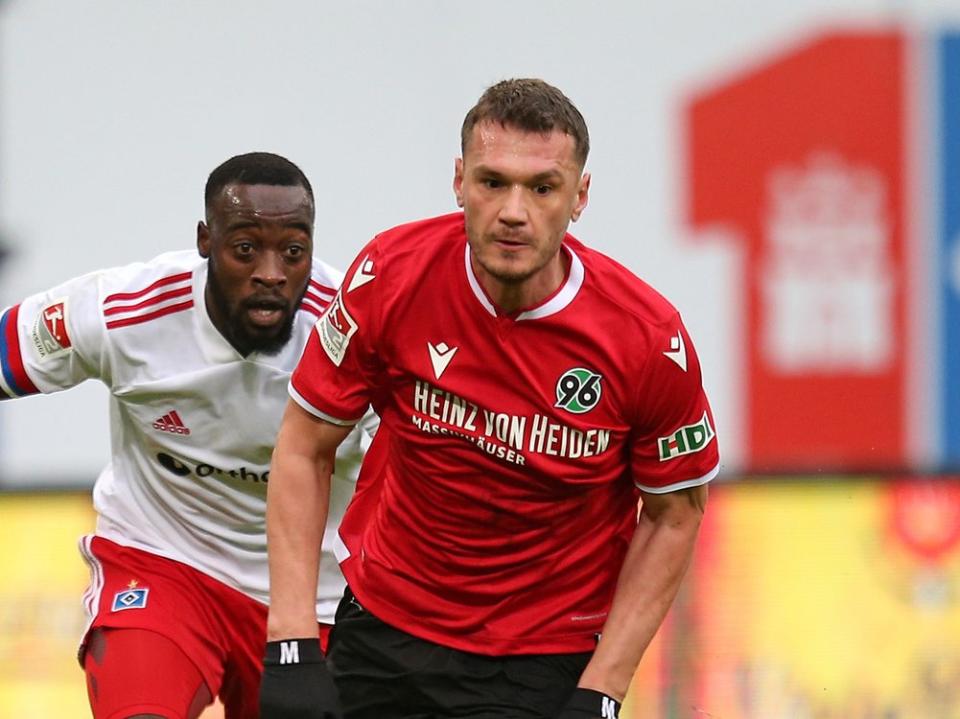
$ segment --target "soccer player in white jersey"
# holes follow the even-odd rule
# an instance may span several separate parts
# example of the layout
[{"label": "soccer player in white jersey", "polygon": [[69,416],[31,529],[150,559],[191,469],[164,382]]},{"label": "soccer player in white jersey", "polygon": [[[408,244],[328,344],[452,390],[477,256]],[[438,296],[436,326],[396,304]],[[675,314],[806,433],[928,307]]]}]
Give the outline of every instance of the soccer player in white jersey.
[{"label": "soccer player in white jersey", "polygon": [[[465,118],[453,185],[460,212],[392,228],[371,240],[348,271],[338,294],[319,321],[291,381],[291,398],[277,441],[268,504],[271,580],[270,638],[291,645],[311,635],[311,600],[335,447],[371,404],[385,427],[370,449],[379,462],[365,466],[339,533],[350,556],[341,563],[349,585],[331,636],[328,663],[347,719],[457,716],[478,719],[615,719],[636,667],[671,603],[690,559],[706,500],[708,483],[720,470],[717,442],[698,357],[675,307],[633,273],[566,233],[586,207],[591,176],[583,171],[590,143],[582,115],[559,90],[539,80],[511,80],[490,87]],[[264,672],[264,718],[338,716],[337,706],[319,702],[294,662]]]},{"label": "soccer player in white jersey", "polygon": [[[197,250],[167,253],[147,262],[94,272],[33,295],[0,312],[0,399],[60,391],[90,378],[102,381],[110,390],[112,460],[96,481],[93,497],[98,519],[95,534],[81,539],[81,550],[91,569],[91,584],[83,600],[90,620],[80,651],[94,718],[156,717],[193,719],[219,695],[228,719],[255,719],[268,601],[265,508],[271,453],[287,395],[286,386],[315,320],[334,296],[342,274],[312,257],[315,204],[310,182],[294,163],[271,153],[252,153],[231,158],[211,172],[205,188],[206,219],[197,225]],[[348,502],[372,422],[368,420],[338,455],[337,475],[330,486],[331,528]],[[315,586],[313,629],[324,642],[344,585],[335,558],[329,557]]]}]

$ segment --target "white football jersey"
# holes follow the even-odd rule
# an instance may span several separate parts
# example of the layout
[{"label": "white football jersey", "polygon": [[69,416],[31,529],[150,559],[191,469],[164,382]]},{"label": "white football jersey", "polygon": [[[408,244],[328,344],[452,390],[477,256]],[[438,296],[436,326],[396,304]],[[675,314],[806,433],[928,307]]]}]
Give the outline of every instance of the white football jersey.
[{"label": "white football jersey", "polygon": [[[98,516],[96,534],[112,541],[185,563],[263,603],[269,601],[265,526],[265,504],[272,449],[287,400],[287,383],[319,314],[333,297],[343,275],[315,258],[309,288],[296,314],[291,341],[276,355],[268,356],[255,352],[243,358],[214,327],[203,302],[208,263],[194,251],[168,253],[146,262],[91,273],[30,297],[0,313],[0,392],[13,397],[63,390],[95,377],[109,387],[112,459],[97,479],[92,495]],[[339,448],[332,486],[328,527],[323,546],[334,547],[337,526],[352,495],[361,457],[377,424],[377,418],[370,414]],[[333,553],[323,552],[318,590],[317,619],[330,624],[345,584]]]}]

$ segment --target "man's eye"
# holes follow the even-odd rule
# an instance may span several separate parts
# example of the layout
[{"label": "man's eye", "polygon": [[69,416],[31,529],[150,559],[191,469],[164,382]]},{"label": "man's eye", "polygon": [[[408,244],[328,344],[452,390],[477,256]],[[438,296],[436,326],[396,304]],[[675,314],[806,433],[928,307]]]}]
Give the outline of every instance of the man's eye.
[{"label": "man's eye", "polygon": [[549,185],[539,185],[534,188],[535,193],[539,195],[546,195],[550,193],[553,188]]},{"label": "man's eye", "polygon": [[288,256],[295,259],[300,257],[304,255],[305,249],[301,246],[297,245],[293,245],[288,247],[286,251]]},{"label": "man's eye", "polygon": [[502,184],[499,180],[493,179],[486,179],[482,181],[483,185],[489,189],[496,189],[502,186]]},{"label": "man's eye", "polygon": [[242,255],[248,255],[252,253],[254,249],[253,243],[247,242],[241,242],[234,245],[234,249],[237,254]]}]

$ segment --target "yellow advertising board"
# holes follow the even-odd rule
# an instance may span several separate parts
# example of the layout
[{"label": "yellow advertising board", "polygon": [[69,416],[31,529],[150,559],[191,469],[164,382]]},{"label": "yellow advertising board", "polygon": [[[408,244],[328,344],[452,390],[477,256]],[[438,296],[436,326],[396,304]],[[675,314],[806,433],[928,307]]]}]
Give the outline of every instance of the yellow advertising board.
[{"label": "yellow advertising board", "polygon": [[722,717],[726,719],[887,719],[960,719],[960,482],[944,479],[926,480],[788,483],[774,480],[719,486],[713,491],[696,558],[684,588],[685,599],[674,608],[675,616],[661,637],[670,670],[662,685],[663,713],[648,714],[637,705],[630,716]]},{"label": "yellow advertising board", "polygon": [[93,529],[94,517],[89,496],[85,494],[31,494],[0,495],[0,546],[4,547],[0,588],[0,717],[13,719],[21,717],[89,717],[84,677],[75,657],[86,619],[81,603],[81,597],[88,581],[87,569],[77,549],[77,539]]},{"label": "yellow advertising board", "polygon": [[[84,675],[76,659],[77,648],[87,620],[81,601],[89,580],[88,570],[77,548],[78,539],[94,530],[95,517],[88,493],[30,493],[26,494],[0,494],[0,546],[5,547],[0,564],[3,580],[0,584],[0,719],[18,719],[56,717],[60,719],[84,719],[90,717]],[[218,704],[204,712],[203,719],[218,719],[224,716]]]}]

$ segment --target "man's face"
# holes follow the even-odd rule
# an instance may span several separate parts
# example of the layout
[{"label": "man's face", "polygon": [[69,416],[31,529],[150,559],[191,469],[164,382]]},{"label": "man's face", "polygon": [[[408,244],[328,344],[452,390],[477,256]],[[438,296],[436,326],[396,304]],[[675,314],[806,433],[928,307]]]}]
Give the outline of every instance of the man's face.
[{"label": "man's face", "polygon": [[205,295],[207,308],[214,325],[240,354],[246,355],[253,351],[274,354],[280,351],[290,338],[294,316],[308,285],[311,267],[313,220],[313,204],[307,191],[302,186],[285,186],[229,184],[213,199],[207,211],[207,222],[198,223],[198,252],[209,259],[208,277]]},{"label": "man's face", "polygon": [[570,220],[576,221],[587,204],[590,175],[583,174],[574,153],[574,139],[563,131],[554,130],[547,134],[532,133],[486,121],[474,127],[462,158],[456,161],[454,188],[458,204],[464,209],[467,234],[476,268],[496,285],[534,285],[562,271],[559,249]]}]

